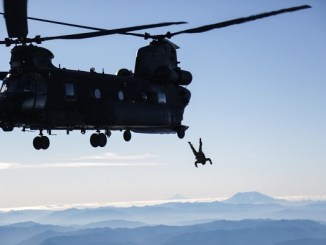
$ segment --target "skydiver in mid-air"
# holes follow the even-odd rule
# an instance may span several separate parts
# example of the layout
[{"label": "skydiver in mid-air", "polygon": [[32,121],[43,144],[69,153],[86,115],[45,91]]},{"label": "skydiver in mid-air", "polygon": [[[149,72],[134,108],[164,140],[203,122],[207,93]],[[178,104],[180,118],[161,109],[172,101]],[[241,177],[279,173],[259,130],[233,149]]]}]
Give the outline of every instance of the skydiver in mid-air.
[{"label": "skydiver in mid-air", "polygon": [[205,155],[202,150],[202,142],[200,137],[199,142],[200,143],[198,152],[196,151],[191,143],[192,142],[188,142],[196,158],[195,165],[197,167],[198,167],[197,164],[200,163],[203,165],[207,164],[206,163],[206,161],[209,161],[211,165],[212,163],[212,162],[210,158],[206,158]]}]

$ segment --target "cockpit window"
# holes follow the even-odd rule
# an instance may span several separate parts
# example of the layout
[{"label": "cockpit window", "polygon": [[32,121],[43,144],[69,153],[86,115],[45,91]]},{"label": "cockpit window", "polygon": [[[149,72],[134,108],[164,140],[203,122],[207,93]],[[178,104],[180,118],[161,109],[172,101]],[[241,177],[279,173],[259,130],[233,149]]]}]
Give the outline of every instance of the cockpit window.
[{"label": "cockpit window", "polygon": [[1,87],[0,92],[1,93],[5,93],[16,92],[18,89],[18,82],[15,80],[11,81],[4,81]]},{"label": "cockpit window", "polygon": [[166,97],[165,93],[159,92],[157,95],[159,105],[160,104],[165,104],[166,102]]},{"label": "cockpit window", "polygon": [[39,74],[27,74],[29,75],[15,76],[10,76],[5,78],[0,89],[0,93],[31,93],[42,94],[46,94],[47,91],[46,86],[42,78]]},{"label": "cockpit window", "polygon": [[0,93],[6,93],[8,89],[7,84],[1,84],[1,88]]}]

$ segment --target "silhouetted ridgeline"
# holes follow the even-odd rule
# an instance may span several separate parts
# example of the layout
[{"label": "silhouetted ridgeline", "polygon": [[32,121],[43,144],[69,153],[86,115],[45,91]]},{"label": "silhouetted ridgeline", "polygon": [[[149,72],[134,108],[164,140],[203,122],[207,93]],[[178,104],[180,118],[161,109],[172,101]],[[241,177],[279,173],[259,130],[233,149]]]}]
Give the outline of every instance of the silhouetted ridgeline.
[{"label": "silhouetted ridgeline", "polygon": [[299,245],[303,244],[307,245],[326,245],[326,226],[316,222],[304,220],[281,220],[277,221],[269,220],[243,220],[241,221],[216,221],[202,224],[186,226],[144,226],[136,228],[98,228],[86,229],[83,227],[63,227],[47,225],[42,225],[30,222],[7,226],[0,227],[0,244],[7,245],[100,245],[104,244],[127,245],[148,245],[152,244],[165,245],[183,245],[202,244],[206,245],[215,244],[241,245],[245,244],[256,245]]}]

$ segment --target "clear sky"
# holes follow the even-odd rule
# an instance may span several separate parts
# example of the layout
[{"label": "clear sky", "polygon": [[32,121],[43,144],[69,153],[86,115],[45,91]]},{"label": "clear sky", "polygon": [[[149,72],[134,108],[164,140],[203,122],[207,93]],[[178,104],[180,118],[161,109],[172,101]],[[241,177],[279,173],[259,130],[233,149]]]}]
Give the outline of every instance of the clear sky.
[{"label": "clear sky", "polygon": [[[122,27],[170,21],[188,21],[187,25],[162,28],[150,31],[154,34],[185,29],[298,5],[309,4],[314,8],[199,34],[176,36],[172,41],[181,47],[178,51],[180,67],[193,73],[193,81],[188,87],[192,93],[192,99],[185,112],[183,124],[190,126],[183,141],[175,135],[151,135],[133,134],[131,142],[124,142],[121,132],[113,132],[105,148],[92,148],[89,143],[90,131],[83,135],[76,131],[67,136],[64,132],[57,132],[57,136],[50,136],[51,146],[47,151],[35,151],[31,142],[38,132],[22,132],[18,129],[11,133],[0,132],[0,208],[58,204],[87,203],[165,199],[178,193],[191,198],[228,197],[239,191],[259,191],[272,196],[307,196],[326,195],[326,35],[326,2],[321,0],[245,0],[181,0],[175,1],[129,0],[57,1],[29,0],[29,16],[56,20],[111,29]],[[114,73],[121,68],[133,69],[136,51],[149,42],[140,38],[115,35],[80,41],[55,41],[43,43],[43,47],[49,48],[55,55],[54,64],[73,69],[89,70],[92,66],[99,72],[103,67],[106,73]],[[30,37],[41,33],[42,36],[68,34],[85,30],[29,21]],[[187,142],[191,141],[197,147],[200,136],[203,140],[204,153],[214,161],[213,165],[194,167],[194,157]],[[0,47],[0,68],[5,71],[9,69],[10,48]],[[6,32],[3,19],[0,23],[0,38],[6,38]]]}]

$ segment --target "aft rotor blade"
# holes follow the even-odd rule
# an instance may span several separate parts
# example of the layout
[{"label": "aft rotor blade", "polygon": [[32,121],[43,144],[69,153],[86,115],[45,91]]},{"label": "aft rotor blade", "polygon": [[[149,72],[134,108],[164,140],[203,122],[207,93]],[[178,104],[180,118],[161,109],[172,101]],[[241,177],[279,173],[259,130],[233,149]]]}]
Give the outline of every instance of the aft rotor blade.
[{"label": "aft rotor blade", "polygon": [[24,38],[26,37],[28,33],[27,14],[27,0],[4,0],[4,16],[5,18],[8,35],[9,38]]},{"label": "aft rotor blade", "polygon": [[151,35],[149,34],[148,34],[144,33],[146,34],[136,33],[132,33],[128,32],[126,33],[122,33],[120,34],[126,35],[140,37],[145,38],[148,36],[146,35]]},{"label": "aft rotor blade", "polygon": [[110,30],[106,30],[91,32],[75,34],[68,35],[64,35],[48,37],[44,37],[39,39],[40,41],[44,41],[62,39],[68,40],[75,39],[81,39],[97,37],[123,33],[133,31],[146,29],[155,28],[172,25],[184,24],[187,22],[166,22],[162,23],[145,25],[130,27],[114,29]]},{"label": "aft rotor blade", "polygon": [[248,17],[239,18],[223,22],[207,25],[195,28],[185,30],[177,32],[171,33],[171,36],[173,36],[186,33],[197,33],[206,32],[215,29],[227,27],[232,25],[241,24],[247,22],[272,16],[289,12],[299,11],[304,9],[311,8],[311,6],[307,5],[301,5],[303,6],[298,6],[289,8],[281,9],[276,11],[268,12],[250,16]]}]

